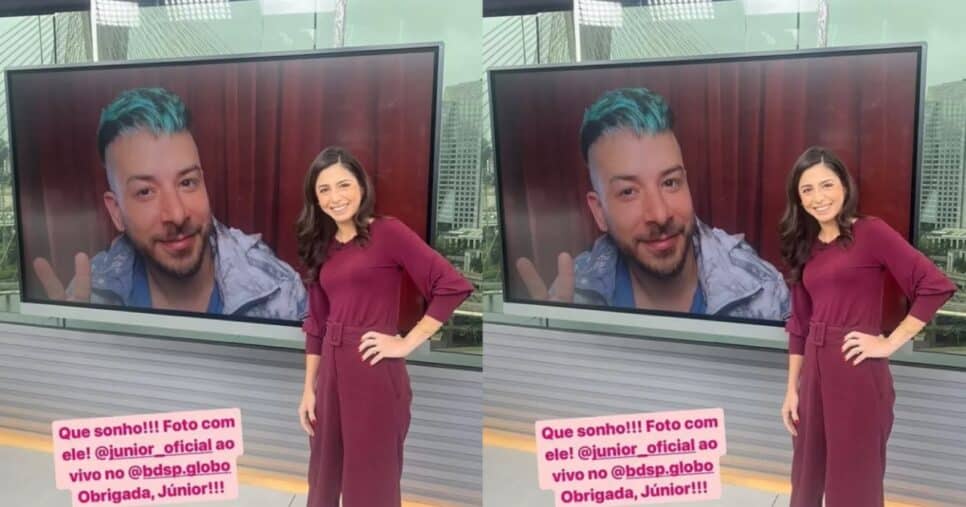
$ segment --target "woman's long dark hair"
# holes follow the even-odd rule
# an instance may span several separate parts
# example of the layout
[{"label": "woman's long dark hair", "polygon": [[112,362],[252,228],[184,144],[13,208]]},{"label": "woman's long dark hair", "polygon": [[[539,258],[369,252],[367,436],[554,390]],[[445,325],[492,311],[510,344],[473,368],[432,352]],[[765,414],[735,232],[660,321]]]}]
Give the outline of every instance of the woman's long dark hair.
[{"label": "woman's long dark hair", "polygon": [[303,187],[303,207],[297,222],[298,253],[308,272],[307,283],[317,282],[319,270],[327,258],[328,249],[337,231],[337,224],[319,206],[315,187],[318,176],[322,171],[337,164],[343,166],[354,175],[361,189],[362,196],[359,208],[353,219],[358,235],[352,240],[364,244],[369,240],[369,221],[374,215],[375,196],[373,186],[367,174],[358,160],[344,148],[332,146],[324,149],[311,164],[305,176]]},{"label": "woman's long dark hair", "polygon": [[786,184],[787,203],[780,223],[781,255],[790,269],[788,282],[795,283],[800,281],[803,267],[810,255],[812,246],[816,240],[820,231],[820,226],[816,219],[805,211],[800,200],[798,187],[801,176],[806,170],[816,165],[821,164],[833,171],[839,178],[844,188],[845,196],[842,207],[836,219],[841,234],[835,242],[847,246],[852,240],[852,219],[858,216],[858,195],[854,181],[843,162],[826,148],[815,146],[807,149],[797,160],[788,176]]}]

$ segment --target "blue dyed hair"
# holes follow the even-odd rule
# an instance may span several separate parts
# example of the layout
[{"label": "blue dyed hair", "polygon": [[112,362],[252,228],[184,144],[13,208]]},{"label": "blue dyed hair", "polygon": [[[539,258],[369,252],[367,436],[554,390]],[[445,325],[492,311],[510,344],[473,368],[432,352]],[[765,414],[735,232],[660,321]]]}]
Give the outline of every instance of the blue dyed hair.
[{"label": "blue dyed hair", "polygon": [[645,88],[624,88],[609,91],[596,100],[585,112],[580,131],[580,144],[582,157],[585,163],[589,163],[588,153],[592,144],[605,134],[619,129],[628,129],[639,135],[655,135],[673,129],[673,113],[663,97]]},{"label": "blue dyed hair", "polygon": [[124,91],[102,110],[97,134],[98,150],[102,161],[106,162],[105,154],[107,146],[120,136],[142,128],[148,130],[157,136],[176,133],[188,130],[190,126],[190,114],[180,97],[162,88],[138,88]]}]

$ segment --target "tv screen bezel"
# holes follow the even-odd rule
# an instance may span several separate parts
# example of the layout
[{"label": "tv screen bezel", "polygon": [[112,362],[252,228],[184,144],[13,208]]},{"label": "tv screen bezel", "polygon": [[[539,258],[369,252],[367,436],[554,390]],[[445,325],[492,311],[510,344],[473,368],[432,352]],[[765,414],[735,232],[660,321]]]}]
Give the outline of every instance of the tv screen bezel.
[{"label": "tv screen bezel", "polygon": [[16,99],[12,93],[11,80],[16,75],[116,69],[128,69],[257,62],[387,55],[396,54],[430,53],[433,57],[433,77],[430,126],[430,165],[427,172],[427,221],[425,229],[430,245],[435,237],[436,184],[438,180],[441,107],[443,84],[443,42],[427,42],[425,43],[380,45],[300,51],[255,53],[180,58],[101,62],[61,65],[22,66],[5,69],[4,76],[7,95],[7,115],[13,187],[13,204],[16,216],[16,222],[21,313],[29,315],[194,332],[264,338],[283,346],[302,346],[301,321],[296,321],[169,310],[149,309],[90,303],[44,300],[25,296],[27,265],[24,254],[22,213],[20,194],[20,171],[17,166],[17,146],[14,128],[13,104]]},{"label": "tv screen bezel", "polygon": [[904,43],[739,53],[729,53],[676,57],[497,67],[488,70],[488,82],[497,208],[501,238],[501,267],[503,311],[510,315],[572,322],[568,327],[591,325],[588,331],[602,324],[617,333],[690,341],[702,341],[769,348],[787,348],[784,322],[675,312],[604,307],[596,305],[543,301],[513,297],[509,294],[511,266],[508,260],[506,211],[503,200],[504,174],[501,165],[496,97],[499,77],[503,75],[555,71],[609,69],[632,67],[776,60],[892,53],[914,53],[917,60],[913,157],[912,192],[910,196],[909,234],[906,238],[911,244],[918,235],[919,215],[918,203],[921,177],[926,60],[926,42]]}]

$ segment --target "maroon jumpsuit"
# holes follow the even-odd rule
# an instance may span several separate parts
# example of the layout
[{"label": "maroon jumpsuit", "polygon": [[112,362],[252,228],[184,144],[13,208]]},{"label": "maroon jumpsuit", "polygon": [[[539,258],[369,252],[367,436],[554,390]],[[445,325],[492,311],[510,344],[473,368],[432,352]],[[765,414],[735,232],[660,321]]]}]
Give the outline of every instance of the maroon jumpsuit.
[{"label": "maroon jumpsuit", "polygon": [[338,507],[341,492],[343,507],[397,507],[401,504],[400,485],[404,440],[409,427],[411,392],[404,359],[383,359],[374,366],[362,361],[358,348],[361,335],[371,330],[393,335],[398,334],[399,295],[403,272],[407,273],[428,302],[427,315],[444,323],[456,308],[472,291],[472,286],[449,263],[399,220],[382,216],[369,225],[370,238],[364,247],[355,241],[344,244],[333,243],[329,257],[321,267],[319,283],[309,286],[310,312],[303,326],[306,336],[306,354],[320,354],[321,358],[316,388],[316,422],[310,447],[308,507]]},{"label": "maroon jumpsuit", "polygon": [[887,270],[911,302],[911,315],[927,323],[957,288],[934,264],[882,220],[872,217],[862,217],[853,224],[853,242],[848,246],[816,242],[804,267],[802,282],[792,286],[792,315],[786,326],[789,336],[789,354],[804,355],[799,385],[798,436],[793,438],[792,490],[790,507],[821,507],[824,491],[826,507],[880,507],[884,504],[883,485],[886,461],[886,443],[892,428],[895,395],[887,358],[867,359],[854,367],[841,350],[845,334],[853,330],[876,335],[882,334],[883,281]]}]

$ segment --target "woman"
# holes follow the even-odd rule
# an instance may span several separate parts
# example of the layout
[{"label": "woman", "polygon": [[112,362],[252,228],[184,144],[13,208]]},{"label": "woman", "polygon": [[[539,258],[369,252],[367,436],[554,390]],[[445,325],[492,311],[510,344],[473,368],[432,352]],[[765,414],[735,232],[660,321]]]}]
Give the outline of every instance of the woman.
[{"label": "woman", "polygon": [[[827,507],[882,506],[886,443],[892,427],[894,394],[887,358],[918,333],[957,289],[943,273],[882,220],[857,214],[858,191],[844,164],[830,151],[815,146],[805,151],[796,162],[787,181],[788,204],[781,222],[782,254],[790,269],[792,289],[792,315],[786,326],[789,336],[789,376],[781,417],[794,440],[791,507],[821,507],[824,492]],[[909,314],[887,337],[881,334],[881,311],[883,278],[888,270],[911,302]]]},{"label": "woman", "polygon": [[[399,486],[402,466],[403,442],[409,427],[411,392],[403,358],[436,332],[473,288],[451,265],[399,220],[374,215],[374,188],[359,162],[343,148],[331,147],[321,152],[310,166],[304,182],[304,206],[298,222],[299,254],[309,273],[309,315],[303,326],[306,336],[306,376],[299,414],[301,425],[310,436],[308,507],[338,507],[341,492],[343,507],[398,507],[401,502]],[[400,284],[404,272],[408,274],[428,302],[426,314],[405,337],[397,336]]]}]

